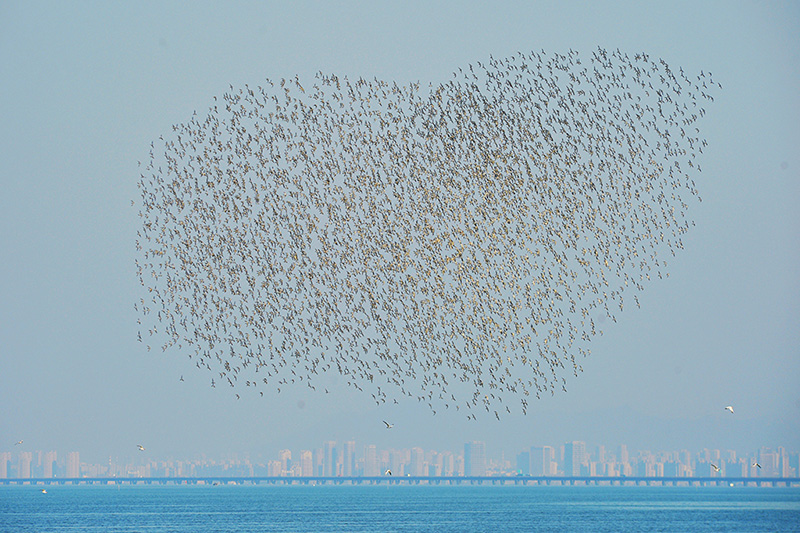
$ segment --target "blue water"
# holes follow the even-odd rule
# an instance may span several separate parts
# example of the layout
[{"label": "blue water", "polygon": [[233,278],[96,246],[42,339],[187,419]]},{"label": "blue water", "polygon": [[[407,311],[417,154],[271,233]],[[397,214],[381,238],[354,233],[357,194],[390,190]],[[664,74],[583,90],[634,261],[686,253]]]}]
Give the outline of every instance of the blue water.
[{"label": "blue water", "polygon": [[41,486],[0,486],[0,532],[55,532],[76,531],[129,532],[260,531],[291,532],[486,531],[612,531],[751,532],[800,531],[800,488],[711,487],[641,487],[465,486],[186,486],[48,486],[46,495],[40,492]]}]

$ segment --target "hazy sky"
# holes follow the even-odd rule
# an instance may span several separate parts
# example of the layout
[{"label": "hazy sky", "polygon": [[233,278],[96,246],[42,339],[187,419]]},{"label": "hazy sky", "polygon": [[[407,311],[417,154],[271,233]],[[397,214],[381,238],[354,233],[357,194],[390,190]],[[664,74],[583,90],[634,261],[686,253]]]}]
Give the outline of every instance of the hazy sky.
[{"label": "hazy sky", "polygon": [[[485,440],[489,455],[515,453],[528,446],[573,441],[653,449],[733,448],[744,452],[765,445],[800,450],[800,93],[800,4],[794,2],[578,3],[361,2],[269,3],[41,3],[25,1],[0,3],[0,452],[24,438],[24,449],[80,450],[86,459],[132,455],[140,442],[156,457],[237,452],[272,455],[280,448],[316,448],[327,438],[391,447],[458,449],[468,440]],[[208,376],[182,353],[145,350],[136,340],[134,241],[138,220],[130,201],[137,198],[138,160],[147,160],[150,142],[197,111],[204,112],[229,86],[258,85],[266,78],[311,77],[318,71],[399,81],[439,82],[469,63],[534,50],[589,53],[598,46],[632,53],[643,51],[694,74],[704,69],[723,85],[700,126],[708,143],[696,181],[703,201],[690,215],[697,224],[683,240],[686,249],[670,262],[670,278],[652,283],[640,295],[641,309],[630,306],[591,343],[592,355],[583,362],[584,373],[568,381],[568,391],[533,403],[527,414],[467,421],[463,412],[440,411],[435,415],[414,400],[378,407],[331,376],[328,396],[305,388],[236,400],[230,389],[209,387]],[[393,421],[396,428],[385,431],[381,419]],[[736,407],[734,417],[722,410],[728,403]]]}]

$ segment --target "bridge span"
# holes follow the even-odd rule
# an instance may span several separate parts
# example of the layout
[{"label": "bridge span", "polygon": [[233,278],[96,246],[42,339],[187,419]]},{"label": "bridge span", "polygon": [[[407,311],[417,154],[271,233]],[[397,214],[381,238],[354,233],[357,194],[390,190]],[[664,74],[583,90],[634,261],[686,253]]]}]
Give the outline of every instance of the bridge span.
[{"label": "bridge span", "polygon": [[571,486],[589,485],[598,486],[737,486],[775,486],[800,487],[800,478],[776,477],[684,477],[657,476],[653,477],[625,476],[358,476],[325,477],[321,476],[297,477],[202,476],[198,477],[91,477],[69,478],[10,478],[0,479],[0,485],[60,485],[93,484],[105,485],[114,484],[141,485],[251,485],[453,485],[546,486],[554,485]]}]

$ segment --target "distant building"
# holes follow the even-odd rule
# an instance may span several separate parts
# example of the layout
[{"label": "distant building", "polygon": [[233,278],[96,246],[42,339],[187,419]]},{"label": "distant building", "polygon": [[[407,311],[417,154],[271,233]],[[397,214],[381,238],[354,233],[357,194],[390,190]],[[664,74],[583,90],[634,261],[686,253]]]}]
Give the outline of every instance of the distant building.
[{"label": "distant building", "polygon": [[277,477],[281,476],[282,469],[282,465],[281,461],[273,460],[268,462],[267,475],[271,477]]},{"label": "distant building", "polygon": [[326,441],[324,444],[323,476],[330,477],[336,474],[335,462],[336,452],[336,445],[335,441]]},{"label": "distant building", "polygon": [[11,452],[0,452],[0,479],[5,479],[9,477],[9,470],[11,459]]},{"label": "distant building", "polygon": [[18,473],[17,477],[22,478],[30,478],[31,476],[32,452],[20,452],[18,458]]},{"label": "distant building", "polygon": [[410,469],[409,473],[413,476],[423,476],[427,474],[424,470],[424,452],[420,447],[415,447],[411,449],[410,465]]},{"label": "distant building", "polygon": [[370,477],[378,476],[381,474],[380,470],[380,466],[378,461],[377,448],[375,445],[369,445],[365,448],[364,459],[364,475]]},{"label": "distant building", "polygon": [[465,476],[486,476],[486,464],[485,443],[481,441],[474,441],[464,444],[464,462]]},{"label": "distant building", "polygon": [[355,454],[355,441],[348,441],[344,443],[343,458],[343,475],[349,477],[355,475],[355,465],[356,461]]},{"label": "distant building", "polygon": [[530,450],[530,475],[535,476],[546,476],[555,475],[556,470],[555,457],[555,449],[550,446],[542,446],[540,447],[532,447]]},{"label": "distant building", "polygon": [[517,455],[516,462],[516,472],[521,475],[530,475],[530,470],[531,460],[529,452],[522,452]]},{"label": "distant building", "polygon": [[279,460],[281,464],[281,476],[288,476],[290,471],[292,467],[292,458],[291,451],[287,449],[279,451]]},{"label": "distant building", "polygon": [[447,451],[442,454],[442,475],[447,476],[452,476],[456,475],[456,464],[455,457],[452,452]]},{"label": "distant building", "polygon": [[313,464],[313,459],[312,452],[308,450],[302,450],[300,453],[300,458],[301,476],[306,477],[310,477],[314,475]]},{"label": "distant building", "polygon": [[574,441],[564,444],[564,476],[581,476],[581,465],[587,462],[585,442],[579,441]]},{"label": "distant building", "polygon": [[56,451],[51,451],[44,454],[43,458],[42,473],[43,478],[53,478],[55,473],[57,470],[57,455]]},{"label": "distant building", "polygon": [[76,478],[80,477],[80,463],[79,452],[74,451],[72,452],[68,452],[66,458],[66,478]]}]

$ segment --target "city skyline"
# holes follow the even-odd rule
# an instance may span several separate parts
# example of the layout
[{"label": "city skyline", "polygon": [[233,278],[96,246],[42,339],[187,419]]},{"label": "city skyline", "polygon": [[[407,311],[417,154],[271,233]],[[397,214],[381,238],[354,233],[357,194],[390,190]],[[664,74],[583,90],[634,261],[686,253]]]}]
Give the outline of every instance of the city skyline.
[{"label": "city skyline", "polygon": [[584,441],[571,441],[558,445],[534,445],[506,456],[503,450],[499,456],[488,456],[484,441],[467,441],[460,450],[435,450],[418,447],[382,449],[372,444],[359,445],[353,440],[339,442],[327,440],[321,446],[295,450],[281,449],[275,457],[251,458],[249,454],[229,454],[227,458],[153,458],[144,446],[129,460],[111,456],[103,463],[81,461],[79,452],[73,450],[62,455],[55,451],[0,451],[0,479],[131,477],[202,477],[212,475],[234,477],[372,477],[384,475],[425,477],[503,476],[632,477],[713,477],[717,475],[735,477],[800,477],[800,453],[781,447],[764,447],[742,454],[734,450],[705,449],[693,451],[686,449],[662,451],[630,450],[624,443],[610,449],[603,445],[588,446]]}]

